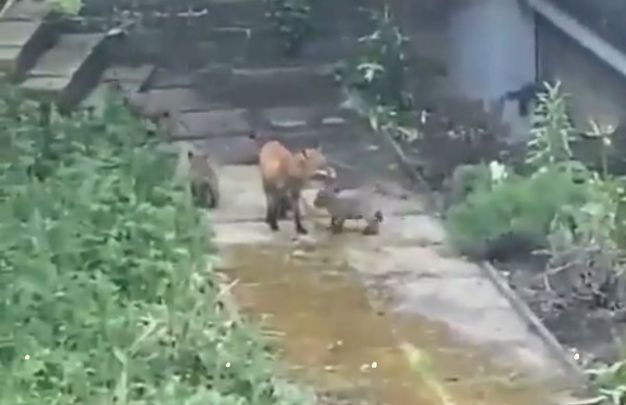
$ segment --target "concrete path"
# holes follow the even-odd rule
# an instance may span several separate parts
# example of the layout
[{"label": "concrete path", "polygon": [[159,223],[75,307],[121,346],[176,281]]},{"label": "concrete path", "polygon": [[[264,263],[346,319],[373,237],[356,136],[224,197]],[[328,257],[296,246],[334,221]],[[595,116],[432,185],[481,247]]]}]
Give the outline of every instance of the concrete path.
[{"label": "concrete path", "polygon": [[[360,176],[360,185],[377,190],[376,199],[385,216],[380,235],[369,237],[360,236],[357,228],[348,224],[345,235],[331,235],[325,228],[329,223],[325,214],[312,208],[311,201],[317,189],[312,188],[304,192],[304,209],[310,236],[296,238],[292,221],[282,221],[280,232],[272,233],[263,221],[265,205],[256,166],[221,166],[220,176],[224,200],[221,208],[210,214],[213,220],[217,243],[224,258],[221,268],[230,274],[256,286],[265,285],[265,294],[274,295],[286,294],[290,284],[299,278],[300,266],[295,261],[278,272],[283,274],[268,276],[263,267],[272,265],[258,259],[248,272],[258,272],[258,278],[237,270],[237,256],[243,256],[252,249],[267,249],[310,263],[329,249],[333,250],[334,264],[325,259],[321,260],[323,272],[334,266],[348,270],[352,284],[363,290],[370,302],[383,302],[384,310],[397,319],[414,320],[418,326],[425,322],[433,322],[446,330],[446,335],[453,342],[471,352],[478,350],[488,363],[496,367],[503,367],[516,375],[532,376],[532,381],[550,381],[550,393],[538,399],[510,398],[458,403],[510,404],[519,403],[554,403],[554,391],[567,390],[566,373],[541,340],[517,313],[477,265],[455,256],[448,245],[445,233],[439,220],[425,213],[421,197],[406,190],[400,177],[389,170],[381,172],[382,177]],[[271,317],[298,317],[295,303],[290,311],[276,309],[271,305],[266,306],[251,297],[250,311],[272,311]],[[338,301],[333,311],[350,311],[351,304]],[[298,338],[297,333],[284,331],[287,340]],[[312,314],[318,324],[326,319],[323,314]],[[396,330],[399,326],[390,321],[386,328]],[[472,378],[471,373],[458,377],[463,380]],[[401,345],[401,339],[395,339],[390,345]],[[430,352],[440,352],[443,348],[431,347]],[[332,152],[341,156],[340,146]],[[369,159],[361,152],[361,162]],[[360,321],[355,313],[355,329]],[[330,284],[319,291],[334,288]],[[279,323],[278,328],[289,329]],[[452,369],[463,368],[455,365]]]}]

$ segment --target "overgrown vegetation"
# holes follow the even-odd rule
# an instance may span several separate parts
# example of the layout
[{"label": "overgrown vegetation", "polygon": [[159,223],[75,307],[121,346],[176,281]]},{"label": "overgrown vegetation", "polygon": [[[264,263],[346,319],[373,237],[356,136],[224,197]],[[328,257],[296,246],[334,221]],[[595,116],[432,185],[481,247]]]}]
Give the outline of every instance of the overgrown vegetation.
[{"label": "overgrown vegetation", "polygon": [[361,46],[360,50],[353,59],[345,61],[336,72],[338,78],[349,91],[353,92],[369,105],[374,106],[381,106],[404,112],[412,107],[410,95],[406,93],[406,75],[407,65],[405,49],[409,39],[404,36],[394,21],[389,7],[385,6],[382,11],[374,10],[371,15],[376,27],[373,32],[359,39]]},{"label": "overgrown vegetation", "polygon": [[417,136],[417,131],[411,126],[413,101],[410,93],[406,91],[407,83],[406,78],[408,66],[406,48],[409,39],[401,33],[400,29],[395,23],[389,7],[385,6],[382,11],[374,10],[371,15],[376,27],[373,32],[359,39],[360,48],[354,57],[346,60],[339,66],[335,73],[337,81],[342,84],[346,94],[345,106],[368,119],[373,129],[377,131],[381,130],[388,131],[395,137],[407,140],[414,140]]},{"label": "overgrown vegetation", "polygon": [[[529,143],[526,164],[522,169],[524,175],[512,174],[502,181],[470,191],[461,203],[453,204],[448,210],[447,223],[458,246],[464,251],[474,253],[489,250],[489,245],[497,245],[501,238],[516,235],[519,239],[532,241],[531,245],[549,247],[554,258],[575,246],[581,249],[598,244],[601,249],[606,251],[613,250],[615,243],[623,232],[618,217],[622,201],[621,179],[612,177],[607,172],[597,173],[574,159],[571,146],[574,130],[571,126],[566,111],[566,102],[558,83],[554,86],[546,85],[546,91],[539,96],[538,104],[533,116],[533,138]],[[457,184],[453,187],[468,187],[463,184]]]},{"label": "overgrown vegetation", "polygon": [[312,404],[312,396],[274,376],[271,357],[251,326],[243,323],[226,306],[226,297],[209,265],[215,254],[203,215],[192,205],[187,186],[173,180],[174,156],[149,138],[141,124],[117,101],[110,102],[101,118],[83,113],[62,118],[53,109],[49,117],[36,103],[23,100],[12,88],[3,84],[0,90],[0,124],[3,129],[0,154],[0,402],[4,404],[238,404]]},{"label": "overgrown vegetation", "polygon": [[[589,134],[602,142],[599,159],[602,163],[600,172],[588,167],[575,159],[571,146],[577,139],[566,113],[566,100],[558,83],[554,86],[546,85],[546,90],[540,97],[533,118],[533,139],[529,144],[527,161],[520,174],[513,173],[498,180],[494,179],[485,183],[484,176],[459,176],[469,178],[470,186],[460,180],[457,185],[465,197],[453,202],[447,213],[447,224],[458,247],[470,254],[482,254],[512,235],[534,242],[528,246],[515,245],[515,249],[543,247],[548,257],[544,274],[545,287],[548,292],[555,291],[557,299],[564,305],[574,302],[585,302],[592,308],[603,308],[614,311],[622,307],[625,299],[624,268],[624,256],[626,223],[624,219],[624,178],[611,175],[608,170],[606,160],[611,144],[610,137],[612,130],[592,123],[593,131]],[[622,361],[612,366],[591,370],[601,395],[595,403],[623,404],[626,399],[626,382]]]},{"label": "overgrown vegetation", "polygon": [[65,14],[75,15],[78,14],[83,6],[83,0],[48,0],[54,7],[58,11]]},{"label": "overgrown vegetation", "polygon": [[266,15],[272,22],[275,30],[280,38],[285,54],[292,56],[298,55],[308,34],[312,31],[311,18],[311,9],[312,5],[311,0],[265,0],[266,8]]}]

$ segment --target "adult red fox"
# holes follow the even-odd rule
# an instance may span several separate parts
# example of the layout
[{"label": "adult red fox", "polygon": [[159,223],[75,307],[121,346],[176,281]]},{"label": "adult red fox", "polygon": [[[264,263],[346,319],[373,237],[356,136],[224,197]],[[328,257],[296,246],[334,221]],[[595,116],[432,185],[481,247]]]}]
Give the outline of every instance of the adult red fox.
[{"label": "adult red fox", "polygon": [[334,176],[334,170],[328,166],[327,160],[321,151],[316,148],[306,148],[296,153],[292,153],[286,147],[276,140],[272,140],[265,143],[259,151],[259,164],[265,196],[267,201],[266,214],[266,222],[274,232],[279,230],[278,218],[283,217],[285,208],[284,204],[287,199],[293,212],[295,229],[298,234],[306,234],[309,232],[302,226],[299,200],[302,189],[310,179],[316,175],[327,177]]}]

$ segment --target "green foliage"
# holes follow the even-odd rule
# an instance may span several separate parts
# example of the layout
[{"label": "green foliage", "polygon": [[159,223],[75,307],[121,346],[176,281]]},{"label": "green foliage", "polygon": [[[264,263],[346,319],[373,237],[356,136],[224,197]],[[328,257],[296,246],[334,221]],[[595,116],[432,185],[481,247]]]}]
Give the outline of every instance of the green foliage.
[{"label": "green foliage", "polygon": [[56,10],[66,14],[74,15],[78,14],[83,6],[83,0],[47,0],[52,4]]},{"label": "green foliage", "polygon": [[597,402],[594,403],[610,405],[622,405],[626,399],[626,361],[620,361],[608,366],[588,370],[587,372],[593,379],[598,389],[600,395]]},{"label": "green foliage", "polygon": [[452,207],[448,214],[448,224],[460,248],[464,250],[479,251],[505,235],[520,234],[540,245],[549,245],[553,255],[569,252],[574,246],[583,250],[593,245],[608,251],[616,247],[614,241],[626,234],[620,225],[624,210],[623,187],[619,179],[610,178],[606,172],[602,176],[586,168],[583,164],[572,159],[571,144],[574,132],[567,114],[565,98],[561,93],[560,82],[553,86],[546,83],[546,91],[539,96],[539,102],[533,116],[533,138],[529,143],[527,160],[532,173],[529,177],[511,176],[497,186],[482,189],[469,193],[466,200]]},{"label": "green foliage", "polygon": [[538,103],[532,117],[533,127],[531,131],[533,135],[532,139],[529,143],[529,151],[528,162],[536,168],[555,163],[567,161],[572,158],[572,152],[570,146],[574,130],[570,123],[566,108],[565,96],[562,95],[560,90],[561,84],[558,82],[553,86],[545,82],[545,87],[546,91],[538,95]]},{"label": "green foliage", "polygon": [[518,235],[539,245],[545,244],[553,220],[562,206],[581,207],[587,200],[587,190],[584,184],[578,184],[568,172],[553,168],[538,172],[528,178],[515,175],[511,175],[505,180],[488,188],[483,187],[471,192],[463,202],[452,206],[448,211],[446,221],[453,241],[462,251],[473,254],[480,254],[501,238],[511,235]]},{"label": "green foliage", "polygon": [[273,23],[276,31],[281,39],[284,50],[287,55],[294,55],[299,52],[306,37],[312,31],[311,18],[311,0],[265,0],[266,4],[266,15]]},{"label": "green foliage", "polygon": [[174,183],[174,155],[157,147],[158,139],[149,139],[143,126],[117,101],[111,101],[101,118],[79,113],[67,118],[19,97],[10,86],[0,88],[0,125],[2,129],[0,158],[0,404],[205,404],[228,405],[255,404],[307,404],[311,397],[273,376],[271,359],[255,332],[225,309],[224,296],[209,265],[213,250],[202,213],[193,206],[187,185]]},{"label": "green foliage", "polygon": [[447,191],[446,195],[448,207],[463,202],[470,193],[480,190],[490,191],[492,184],[492,174],[488,166],[483,164],[478,165],[461,165],[455,169],[452,176],[447,182]]},{"label": "green foliage", "polygon": [[385,6],[383,12],[373,12],[372,17],[375,23],[375,29],[371,34],[360,38],[361,48],[355,58],[344,62],[338,69],[336,73],[337,78],[349,92],[356,92],[369,106],[382,106],[398,111],[406,111],[412,107],[412,101],[410,96],[406,91],[406,79],[407,63],[405,49],[408,40],[394,22],[389,7]]}]

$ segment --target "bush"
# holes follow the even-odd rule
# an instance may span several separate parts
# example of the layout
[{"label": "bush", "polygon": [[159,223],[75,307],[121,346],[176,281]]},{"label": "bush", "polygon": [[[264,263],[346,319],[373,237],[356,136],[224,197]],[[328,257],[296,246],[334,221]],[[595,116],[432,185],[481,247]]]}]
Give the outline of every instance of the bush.
[{"label": "bush", "polygon": [[501,242],[504,237],[526,242],[530,246],[538,247],[547,244],[546,236],[550,231],[552,222],[561,207],[580,207],[588,200],[588,190],[584,183],[579,183],[570,172],[553,167],[526,177],[511,175],[499,184],[495,184],[490,188],[482,187],[468,194],[466,199],[461,203],[453,206],[449,209],[446,221],[453,243],[466,254],[481,256],[488,255],[490,250]]},{"label": "bush", "polygon": [[225,310],[224,299],[210,267],[210,255],[214,254],[202,214],[192,206],[187,188],[173,182],[174,156],[157,147],[157,140],[148,140],[145,129],[117,102],[112,102],[100,118],[81,113],[65,118],[22,99],[6,86],[0,89],[0,126],[4,129],[0,151],[0,400],[4,404],[303,404],[311,398],[273,376],[271,358],[249,325],[244,325]]}]

